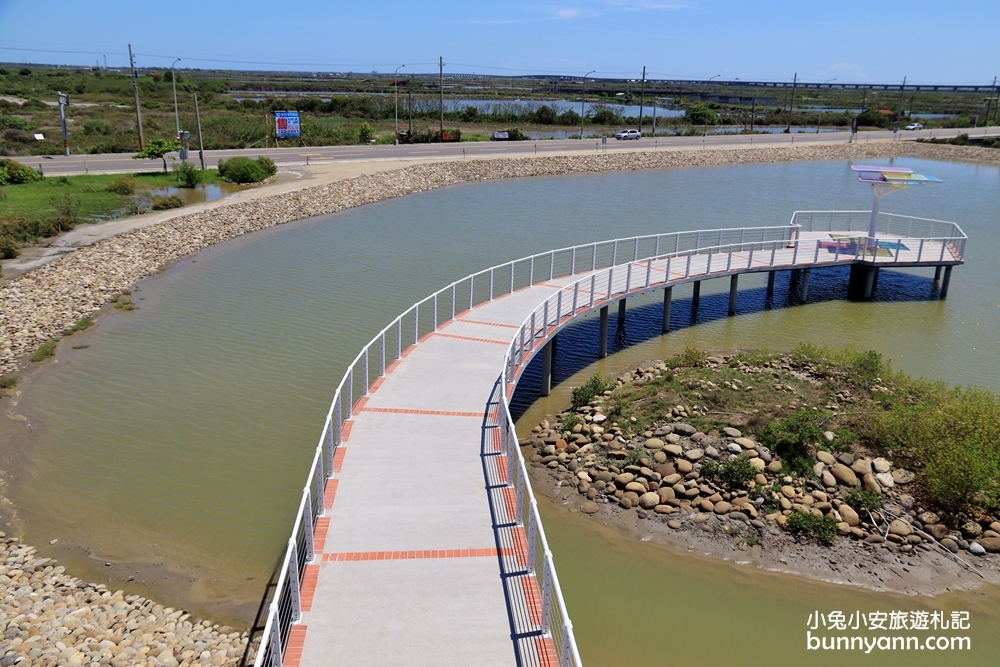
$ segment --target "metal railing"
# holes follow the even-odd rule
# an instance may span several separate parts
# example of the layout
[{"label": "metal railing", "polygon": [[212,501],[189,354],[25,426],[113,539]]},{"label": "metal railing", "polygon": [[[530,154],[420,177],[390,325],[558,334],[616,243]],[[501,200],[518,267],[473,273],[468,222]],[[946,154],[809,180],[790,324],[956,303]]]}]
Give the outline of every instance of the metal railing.
[{"label": "metal railing", "polygon": [[[292,625],[301,619],[300,591],[307,564],[315,558],[313,532],[316,519],[323,514],[325,481],[333,476],[335,452],[340,444],[344,422],[351,418],[357,401],[368,394],[371,386],[410,346],[415,345],[444,322],[473,307],[533,285],[582,272],[590,275],[558,290],[531,313],[515,335],[503,364],[503,413],[500,420],[508,456],[509,478],[517,493],[518,520],[524,527],[530,550],[529,566],[536,578],[543,603],[542,632],[552,639],[562,665],[577,667],[580,662],[570,622],[516,438],[508,404],[508,392],[542,340],[573,318],[619,295],[631,294],[659,285],[754,270],[857,261],[866,253],[863,247],[851,249],[850,241],[836,242],[832,256],[821,255],[818,242],[798,238],[801,230],[866,231],[868,211],[799,212],[794,214],[790,225],[687,231],[610,240],[553,250],[491,267],[454,282],[410,307],[366,344],[347,369],[336,390],[317,445],[287,547],[272,591],[263,627],[253,633],[247,653],[255,667],[280,667]],[[941,241],[940,262],[947,246],[961,258],[966,236],[954,223],[884,214],[885,229],[900,235],[899,229],[938,231],[937,224],[951,233],[922,240],[918,256],[924,252],[924,241]],[[666,271],[663,280],[653,280],[653,268]],[[899,261],[901,244],[896,245],[895,261]],[[666,281],[671,274],[682,276]]]},{"label": "metal railing", "polygon": [[[959,262],[964,260],[964,253],[967,237],[959,225],[954,222],[879,212],[876,227],[877,233],[903,238],[923,239],[927,241],[940,241],[947,245]],[[797,211],[793,214],[790,224],[799,226],[804,231],[829,231],[866,233],[868,229],[870,211]]]}]

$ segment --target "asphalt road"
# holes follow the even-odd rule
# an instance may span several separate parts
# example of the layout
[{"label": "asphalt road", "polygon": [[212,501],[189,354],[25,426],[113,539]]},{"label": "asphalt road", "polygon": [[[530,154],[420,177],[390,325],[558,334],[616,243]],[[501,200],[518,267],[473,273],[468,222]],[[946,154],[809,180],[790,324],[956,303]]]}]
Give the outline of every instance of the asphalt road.
[{"label": "asphalt road", "polygon": [[[639,148],[669,149],[720,146],[769,146],[846,143],[850,135],[846,132],[730,135],[709,135],[705,137],[662,137],[620,142],[611,137],[604,143],[598,139],[570,140],[547,140],[512,142],[470,142],[443,144],[314,147],[262,148],[205,151],[206,167],[214,167],[219,160],[239,155],[269,157],[279,166],[300,165],[308,163],[430,158],[463,156],[484,157],[495,155],[541,155],[625,150]],[[18,157],[14,159],[42,170],[45,175],[61,175],[147,171],[162,169],[162,160],[133,160],[129,154],[92,154],[88,155]],[[1000,127],[940,130],[900,131],[897,136],[905,141],[921,137],[952,137],[965,132],[973,136],[1000,136]],[[860,132],[857,137],[860,142],[890,139],[895,135],[892,131]],[[197,149],[190,153],[191,162],[198,163]]]}]

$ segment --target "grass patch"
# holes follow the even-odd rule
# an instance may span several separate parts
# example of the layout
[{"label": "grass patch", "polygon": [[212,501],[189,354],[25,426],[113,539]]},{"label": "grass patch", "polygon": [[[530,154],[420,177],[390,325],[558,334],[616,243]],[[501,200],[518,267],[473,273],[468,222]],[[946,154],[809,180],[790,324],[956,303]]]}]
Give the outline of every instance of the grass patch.
[{"label": "grass patch", "polygon": [[89,348],[90,346],[86,344],[80,344],[72,346],[72,349],[77,350]]},{"label": "grass patch", "polygon": [[858,488],[853,488],[845,496],[845,502],[852,508],[856,510],[864,509],[873,510],[881,508],[883,503],[881,494],[877,492],[869,491]]},{"label": "grass patch", "polygon": [[594,374],[585,385],[572,389],[572,405],[574,409],[581,407],[588,404],[596,397],[600,396],[614,385],[608,377],[598,374]]},{"label": "grass patch", "polygon": [[53,338],[41,345],[34,353],[31,358],[31,362],[40,362],[54,355],[57,346],[60,339],[58,338]]},{"label": "grass patch", "polygon": [[71,334],[81,331],[83,331],[93,326],[94,322],[92,318],[86,317],[79,320],[73,325],[69,328],[68,333]]},{"label": "grass patch", "polygon": [[114,297],[110,300],[116,310],[131,311],[135,309],[136,307],[131,297],[130,292],[124,291]]},{"label": "grass patch", "polygon": [[827,546],[832,545],[837,534],[837,521],[829,516],[818,516],[809,512],[804,512],[800,510],[794,510],[787,516],[787,527],[792,534],[809,538]]},{"label": "grass patch", "polygon": [[750,458],[744,454],[728,459],[720,464],[713,461],[703,464],[700,471],[702,476],[717,480],[732,489],[743,488],[759,472],[750,462]]},{"label": "grass patch", "polygon": [[0,378],[0,390],[7,390],[12,389],[16,386],[18,382],[18,378],[15,376],[8,376],[6,377]]}]

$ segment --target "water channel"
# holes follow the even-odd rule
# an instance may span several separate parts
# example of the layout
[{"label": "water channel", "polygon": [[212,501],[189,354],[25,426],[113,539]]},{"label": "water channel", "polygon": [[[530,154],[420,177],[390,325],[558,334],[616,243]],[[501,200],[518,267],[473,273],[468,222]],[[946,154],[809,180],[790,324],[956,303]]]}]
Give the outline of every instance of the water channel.
[{"label": "water channel", "polygon": [[[36,433],[10,491],[26,540],[57,556],[85,579],[106,579],[105,561],[120,573],[134,567],[137,587],[170,604],[229,618],[248,619],[286,539],[328,403],[345,367],[372,335],[413,302],[457,278],[497,263],[545,249],[614,237],[685,229],[784,224],[795,209],[867,209],[871,195],[840,161],[553,177],[451,187],[267,230],[200,252],[141,284],[135,298],[140,310],[101,317],[94,329],[61,346],[56,365],[38,379],[22,407]],[[845,302],[846,279],[838,270],[815,272],[806,306],[787,305],[787,277],[779,280],[774,309],[764,309],[763,279],[742,279],[738,318],[725,318],[725,280],[703,286],[701,310],[694,324],[686,307],[687,288],[675,289],[674,333],[656,337],[659,313],[651,300],[636,299],[616,344],[624,350],[599,363],[591,321],[565,333],[577,344],[560,344],[554,396],[536,402],[528,379],[516,398],[523,428],[566,405],[568,387],[597,370],[613,370],[693,346],[718,350],[761,346],[782,349],[803,341],[875,348],[902,370],[963,385],[1000,386],[1000,287],[993,258],[1000,249],[1000,168],[907,159],[898,161],[946,182],[887,197],[882,210],[958,221],[970,235],[967,265],[957,268],[947,301],[933,301],[929,271],[882,273],[876,303]],[[744,664],[770,664],[780,655],[793,664],[840,664],[836,652],[821,656],[804,652],[806,619],[812,610],[962,609],[971,611],[974,657],[1000,653],[1000,596],[993,589],[931,600],[880,595],[764,573],[694,557],[622,537],[549,503],[543,503],[546,526],[585,660],[590,664]],[[933,664],[922,655],[884,653],[866,657],[887,664]]]}]

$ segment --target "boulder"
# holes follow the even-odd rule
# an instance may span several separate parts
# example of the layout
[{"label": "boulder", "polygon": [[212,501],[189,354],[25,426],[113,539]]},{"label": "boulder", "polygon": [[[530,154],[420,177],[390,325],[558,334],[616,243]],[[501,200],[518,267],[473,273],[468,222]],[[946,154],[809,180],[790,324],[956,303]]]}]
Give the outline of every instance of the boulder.
[{"label": "boulder", "polygon": [[817,477],[821,476],[823,471],[825,468],[825,464],[821,461],[817,461],[813,468],[813,472]]},{"label": "boulder", "polygon": [[738,444],[734,443],[729,443],[726,447],[727,451],[734,454],[738,454],[742,453],[743,449]]},{"label": "boulder", "polygon": [[940,523],[940,517],[936,513],[928,511],[920,514],[917,518],[925,528],[930,525]]},{"label": "boulder", "polygon": [[706,498],[702,498],[697,504],[699,508],[704,512],[714,512],[714,505],[711,501]]},{"label": "boulder", "polygon": [[667,462],[667,455],[662,451],[655,451],[653,455],[653,459],[656,463],[661,464]]},{"label": "boulder", "polygon": [[853,455],[849,453],[845,452],[837,456],[837,461],[844,465],[849,466],[853,464],[855,459]]},{"label": "boulder", "polygon": [[668,527],[675,530],[680,529],[682,525],[680,521],[676,520],[670,520],[666,523]]},{"label": "boulder", "polygon": [[596,513],[599,509],[597,502],[589,501],[582,504],[581,508],[581,512],[592,515]]},{"label": "boulder", "polygon": [[881,488],[879,484],[875,479],[871,473],[866,473],[862,478],[862,485],[865,490],[870,492],[881,493]]},{"label": "boulder", "polygon": [[682,478],[681,474],[674,473],[663,477],[661,481],[661,486],[665,485],[670,486],[677,484]]},{"label": "boulder", "polygon": [[835,433],[831,431],[824,431],[823,434],[824,439],[828,442],[832,442],[836,437]]},{"label": "boulder", "polygon": [[749,462],[758,472],[762,472],[766,470],[768,465],[760,458],[752,458]]},{"label": "boulder", "polygon": [[832,475],[840,485],[857,487],[861,484],[854,471],[846,465],[842,463],[838,463],[831,466],[830,471]]},{"label": "boulder", "polygon": [[836,480],[829,470],[824,470],[821,474],[821,478],[822,482],[825,487],[834,487],[838,485]]},{"label": "boulder", "polygon": [[985,556],[987,552],[985,548],[977,542],[973,542],[969,545],[968,552],[971,554],[979,556]]},{"label": "boulder", "polygon": [[619,506],[624,509],[631,509],[632,505],[631,498],[624,496],[619,500]]},{"label": "boulder", "polygon": [[857,476],[862,477],[873,473],[870,459],[861,458],[854,461],[854,463],[850,466]]},{"label": "boulder", "polygon": [[687,451],[684,455],[688,460],[693,461],[697,461],[704,457],[705,453],[702,449],[698,448],[694,448]]},{"label": "boulder", "polygon": [[731,427],[724,427],[722,430],[724,434],[728,437],[733,438],[738,438],[742,437],[742,433],[738,429]]},{"label": "boulder", "polygon": [[885,473],[890,472],[891,468],[891,463],[887,459],[880,457],[873,459],[872,464],[873,468],[876,473]]},{"label": "boulder", "polygon": [[676,498],[676,493],[672,487],[666,486],[664,487],[660,487],[657,491],[658,497],[661,503],[665,503],[669,500]]},{"label": "boulder", "polygon": [[642,444],[646,449],[657,450],[664,448],[664,441],[658,438],[649,438]]},{"label": "boulder", "polygon": [[766,471],[775,474],[781,471],[782,467],[781,461],[773,460],[766,464]]},{"label": "boulder", "polygon": [[789,485],[785,485],[780,488],[780,492],[788,499],[794,498],[796,494],[794,486]]},{"label": "boulder", "polygon": [[677,457],[682,455],[683,451],[681,445],[672,444],[668,444],[663,446],[663,451],[672,456]]},{"label": "boulder", "polygon": [[891,474],[886,472],[876,473],[873,478],[884,488],[893,488],[895,484],[894,480]]},{"label": "boulder", "polygon": [[634,492],[640,496],[648,492],[647,487],[643,484],[639,482],[633,481],[625,485],[624,489],[628,492]]},{"label": "boulder", "polygon": [[649,492],[639,496],[638,503],[639,507],[648,510],[654,509],[660,502],[660,498],[658,494],[654,492]]},{"label": "boulder", "polygon": [[614,481],[619,488],[624,488],[628,484],[634,481],[636,477],[633,473],[629,472],[625,472],[618,475],[614,478]]},{"label": "boulder", "polygon": [[939,523],[935,523],[931,524],[925,524],[923,531],[940,541],[950,536],[950,531],[946,525]]},{"label": "boulder", "polygon": [[903,521],[898,519],[891,521],[889,527],[889,535],[896,535],[900,537],[908,537],[913,531],[910,525]]},{"label": "boulder", "polygon": [[691,462],[684,459],[678,459],[675,464],[676,468],[679,474],[685,475],[691,472],[693,469]]},{"label": "boulder", "polygon": [[1000,538],[992,537],[987,538],[982,538],[977,541],[984,548],[986,552],[993,553],[1000,553]]},{"label": "boulder", "polygon": [[748,438],[742,437],[737,437],[733,442],[738,445],[744,449],[753,449],[756,447],[756,443],[752,440]]},{"label": "boulder", "polygon": [[838,511],[841,517],[850,527],[854,527],[860,525],[860,517],[851,507],[843,503],[839,508]]},{"label": "boulder", "polygon": [[816,452],[816,456],[817,460],[827,465],[831,466],[837,463],[836,459],[827,451],[820,450]]},{"label": "boulder", "polygon": [[677,423],[673,424],[673,432],[680,435],[689,437],[697,432],[697,429],[690,425],[682,422]]},{"label": "boulder", "polygon": [[967,539],[973,539],[979,537],[983,531],[979,523],[972,521],[968,521],[962,525],[960,529],[963,536]]},{"label": "boulder", "polygon": [[715,459],[719,457],[719,451],[715,447],[709,446],[704,449],[705,456]]},{"label": "boulder", "polygon": [[913,472],[903,469],[898,468],[892,472],[892,478],[896,484],[907,484],[911,482],[915,479],[915,475]]},{"label": "boulder", "polygon": [[721,515],[727,514],[732,511],[733,507],[732,504],[726,501],[720,501],[715,504],[713,510],[716,514]]}]

